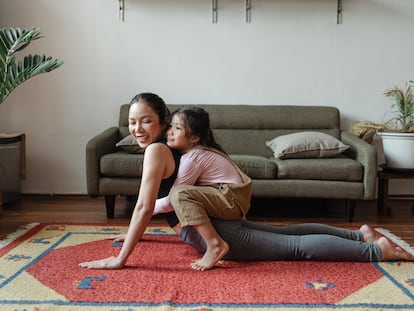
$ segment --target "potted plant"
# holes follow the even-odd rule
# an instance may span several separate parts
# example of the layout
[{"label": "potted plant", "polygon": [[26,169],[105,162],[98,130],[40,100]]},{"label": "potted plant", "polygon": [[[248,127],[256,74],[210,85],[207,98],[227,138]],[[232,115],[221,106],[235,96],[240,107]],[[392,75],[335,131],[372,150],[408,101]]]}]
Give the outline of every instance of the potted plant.
[{"label": "potted plant", "polygon": [[395,115],[393,118],[384,124],[384,129],[378,133],[382,140],[387,167],[395,169],[414,169],[414,106],[413,81],[409,81],[402,85],[393,87],[385,91],[384,95],[392,99],[393,100],[391,107]]},{"label": "potted plant", "polygon": [[[42,38],[39,28],[32,27],[27,29],[13,28],[4,28],[0,29],[0,103],[1,105],[17,86],[36,75],[52,71],[62,65],[63,61],[42,55],[27,55],[21,60],[17,60],[17,55],[33,41]],[[16,186],[20,192],[20,180],[21,168],[15,166],[23,164],[18,159],[16,162],[16,154],[25,155],[20,149],[24,148],[24,135],[18,135],[2,134],[0,130],[0,216],[1,214],[1,206],[4,201],[6,202],[2,193],[15,192]]]}]

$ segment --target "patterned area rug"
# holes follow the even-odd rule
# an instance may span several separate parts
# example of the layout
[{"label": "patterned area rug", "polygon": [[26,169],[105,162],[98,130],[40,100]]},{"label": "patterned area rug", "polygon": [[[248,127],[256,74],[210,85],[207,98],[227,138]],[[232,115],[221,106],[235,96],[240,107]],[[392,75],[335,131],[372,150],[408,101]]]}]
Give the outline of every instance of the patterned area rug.
[{"label": "patterned area rug", "polygon": [[0,310],[38,311],[49,310],[97,310],[102,311],[174,310],[198,311],[235,310],[329,310],[333,309],[350,310],[403,310],[414,309],[414,263],[400,262],[379,263],[281,262],[252,262],[244,263],[225,261],[214,269],[202,272],[192,270],[189,263],[200,256],[194,250],[180,241],[170,228],[159,225],[149,226],[142,241],[138,244],[123,270],[89,270],[78,267],[79,262],[116,255],[120,248],[120,244],[104,238],[108,235],[125,232],[128,227],[119,225],[79,224],[34,224],[4,242],[0,252]]}]

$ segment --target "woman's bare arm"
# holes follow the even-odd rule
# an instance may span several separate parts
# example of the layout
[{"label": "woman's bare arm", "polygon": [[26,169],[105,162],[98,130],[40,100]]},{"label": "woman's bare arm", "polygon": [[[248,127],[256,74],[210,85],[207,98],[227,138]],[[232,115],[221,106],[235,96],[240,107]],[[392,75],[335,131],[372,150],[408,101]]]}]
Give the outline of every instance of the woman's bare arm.
[{"label": "woman's bare arm", "polygon": [[135,246],[142,237],[146,228],[150,222],[152,216],[155,203],[162,179],[168,177],[166,172],[169,171],[168,166],[173,159],[170,151],[167,146],[160,144],[154,144],[147,147],[144,157],[143,172],[138,198],[124,242],[119,255],[110,257],[104,259],[80,263],[81,267],[96,269],[118,269],[124,267],[127,260]]}]

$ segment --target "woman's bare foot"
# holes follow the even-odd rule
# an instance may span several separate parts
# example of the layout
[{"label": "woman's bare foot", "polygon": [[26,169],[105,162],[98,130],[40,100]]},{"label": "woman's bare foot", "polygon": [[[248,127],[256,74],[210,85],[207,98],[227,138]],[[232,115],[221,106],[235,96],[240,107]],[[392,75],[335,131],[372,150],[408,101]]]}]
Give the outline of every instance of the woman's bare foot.
[{"label": "woman's bare foot", "polygon": [[394,246],[391,241],[390,241],[385,237],[380,237],[376,242],[379,246],[381,250],[382,254],[382,261],[399,260],[410,261],[414,261],[414,255],[411,254],[405,251],[401,248],[397,246]]},{"label": "woman's bare foot", "polygon": [[199,271],[202,271],[210,269],[228,253],[229,249],[229,247],[227,243],[223,240],[219,241],[217,241],[217,244],[210,248],[207,248],[207,250],[201,259],[194,261],[191,265],[192,268]]},{"label": "woman's bare foot", "polygon": [[376,231],[366,224],[365,224],[361,226],[359,230],[362,232],[363,236],[364,242],[371,243],[371,244],[376,242],[380,237],[380,236]]}]

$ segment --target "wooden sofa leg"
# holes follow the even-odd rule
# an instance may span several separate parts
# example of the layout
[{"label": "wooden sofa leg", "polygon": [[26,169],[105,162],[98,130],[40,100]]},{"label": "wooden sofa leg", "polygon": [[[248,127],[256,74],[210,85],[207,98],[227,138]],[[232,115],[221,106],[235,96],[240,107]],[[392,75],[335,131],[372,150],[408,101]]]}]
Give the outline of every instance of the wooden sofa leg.
[{"label": "wooden sofa leg", "polygon": [[114,218],[114,214],[115,200],[115,195],[107,195],[105,196],[105,200],[106,208],[107,218]]},{"label": "wooden sofa leg", "polygon": [[137,200],[137,196],[135,195],[130,196],[132,195],[125,197],[127,198],[127,202],[133,202],[131,203],[135,204]]},{"label": "wooden sofa leg", "polygon": [[356,204],[356,200],[352,200],[348,199],[347,201],[346,199],[346,221],[351,222],[353,221],[353,218]]}]

